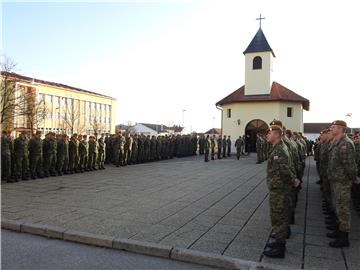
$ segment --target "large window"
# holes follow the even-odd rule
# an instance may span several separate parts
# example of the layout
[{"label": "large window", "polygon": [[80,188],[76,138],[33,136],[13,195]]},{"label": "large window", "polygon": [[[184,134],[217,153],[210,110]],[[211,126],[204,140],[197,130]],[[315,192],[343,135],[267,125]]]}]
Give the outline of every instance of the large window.
[{"label": "large window", "polygon": [[256,56],[255,58],[254,56],[253,63],[253,70],[262,69],[262,58],[260,56]]}]

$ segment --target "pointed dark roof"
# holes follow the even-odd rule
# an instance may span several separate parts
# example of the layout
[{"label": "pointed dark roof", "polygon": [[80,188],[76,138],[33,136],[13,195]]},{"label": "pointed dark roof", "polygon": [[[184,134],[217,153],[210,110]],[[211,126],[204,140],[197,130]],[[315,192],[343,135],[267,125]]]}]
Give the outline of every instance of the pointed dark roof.
[{"label": "pointed dark roof", "polygon": [[274,81],[272,84],[270,94],[258,95],[245,95],[245,86],[243,86],[229,95],[223,99],[216,103],[216,106],[221,106],[225,104],[228,104],[240,102],[248,102],[271,101],[280,101],[297,102],[302,103],[304,109],[308,111],[309,109],[309,100],[299,95],[278,83]]},{"label": "pointed dark roof", "polygon": [[268,42],[261,28],[259,28],[259,29],[247,48],[244,52],[244,54],[249,53],[256,52],[260,52],[271,51],[274,57],[275,57],[275,55]]}]

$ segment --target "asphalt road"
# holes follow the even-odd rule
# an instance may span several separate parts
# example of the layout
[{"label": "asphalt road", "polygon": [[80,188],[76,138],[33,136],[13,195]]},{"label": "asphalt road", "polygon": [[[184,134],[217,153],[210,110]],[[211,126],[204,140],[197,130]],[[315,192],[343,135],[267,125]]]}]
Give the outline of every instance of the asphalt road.
[{"label": "asphalt road", "polygon": [[1,269],[5,270],[12,269],[74,269],[78,270],[83,269],[142,269],[179,269],[210,270],[214,268],[191,264],[155,257],[148,256],[122,251],[96,247],[75,243],[60,240],[50,239],[43,237],[9,231],[5,230],[1,230]]}]

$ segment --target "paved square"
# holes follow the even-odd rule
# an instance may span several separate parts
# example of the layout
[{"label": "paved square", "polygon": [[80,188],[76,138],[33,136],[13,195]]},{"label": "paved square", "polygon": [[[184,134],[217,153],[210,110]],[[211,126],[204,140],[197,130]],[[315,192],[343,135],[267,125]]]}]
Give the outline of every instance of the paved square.
[{"label": "paved square", "polygon": [[317,179],[316,169],[312,158],[308,158],[303,187],[299,199],[296,215],[296,224],[292,226],[293,234],[287,245],[286,258],[282,260],[265,258],[261,255],[271,231],[268,210],[268,197],[265,172],[266,164],[256,165],[255,156],[243,158],[239,161],[232,158],[205,163],[201,157],[190,157],[118,168],[108,165],[106,170],[2,185],[2,218],[58,226],[68,229],[170,245],[185,248],[226,255],[254,261],[258,261],[291,266],[304,269],[360,269],[360,218],[354,211],[352,220],[351,247],[342,249],[329,249],[321,206],[321,194],[319,188],[315,183]]}]

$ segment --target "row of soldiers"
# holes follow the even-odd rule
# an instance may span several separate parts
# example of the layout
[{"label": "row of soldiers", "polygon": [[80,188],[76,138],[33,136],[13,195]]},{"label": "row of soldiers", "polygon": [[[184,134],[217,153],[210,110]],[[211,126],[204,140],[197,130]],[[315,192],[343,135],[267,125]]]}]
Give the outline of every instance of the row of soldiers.
[{"label": "row of soldiers", "polygon": [[73,134],[70,138],[65,134],[56,134],[52,132],[47,133],[44,139],[42,139],[42,132],[38,131],[29,138],[29,134],[25,131],[21,132],[18,138],[13,139],[8,132],[3,131],[1,138],[1,171],[2,181],[13,182],[19,181],[20,179],[25,180],[54,176],[60,176],[64,174],[82,173],[86,171],[99,170],[105,169],[105,163],[119,166],[123,166],[159,160],[170,159],[174,157],[183,157],[196,155],[198,147],[198,141],[197,136],[193,135],[161,136],[152,136],[141,134],[123,134],[119,131],[111,135],[107,134],[103,134],[98,138],[97,133],[93,136],[81,135]]},{"label": "row of soldiers", "polygon": [[345,121],[337,120],[332,123],[331,127],[322,130],[318,139],[316,140],[314,148],[314,157],[319,175],[321,179],[316,183],[321,184],[321,188],[323,196],[323,212],[325,216],[326,229],[333,231],[327,233],[326,237],[336,239],[328,244],[332,247],[339,248],[349,246],[349,239],[348,235],[350,231],[351,217],[350,205],[351,203],[351,196],[356,209],[360,212],[360,134],[350,135],[346,134],[347,125]]},{"label": "row of soldiers", "polygon": [[[221,159],[223,158],[230,157],[231,155],[231,146],[232,144],[230,136],[223,135],[223,139],[220,134],[216,139],[216,135],[211,136],[207,134],[206,138],[202,136],[199,140],[199,152],[200,154],[204,154],[205,159],[205,163],[209,161],[209,156],[211,156],[211,160],[215,160],[215,153],[217,153],[217,159]],[[234,143],[236,147],[240,144],[238,140]]]},{"label": "row of soldiers", "polygon": [[15,182],[21,180],[26,180],[54,176],[60,176],[64,174],[70,174],[88,171],[105,169],[104,165],[105,157],[105,146],[103,134],[99,139],[95,136],[89,136],[89,141],[86,135],[81,135],[73,134],[70,139],[66,134],[56,134],[52,132],[47,133],[44,139],[42,139],[42,132],[38,131],[29,138],[28,133],[24,131],[21,132],[18,138],[13,139],[8,132],[2,130],[1,143],[2,181]]},{"label": "row of soldiers", "polygon": [[[271,144],[267,141],[266,136],[265,134],[259,133],[257,135],[256,146],[257,158],[257,162],[255,163],[259,164],[267,160],[270,153],[272,149]],[[305,137],[303,135],[301,132],[295,132],[290,136],[295,137],[296,141],[301,141],[304,147],[307,156],[313,155],[312,154],[312,152],[313,142],[309,140]]]},{"label": "row of soldiers", "polygon": [[[286,129],[279,120],[275,120],[270,123],[270,127],[266,136],[266,141],[270,145],[260,149],[264,152],[260,161],[267,160],[267,184],[269,193],[270,218],[273,231],[269,237],[276,240],[272,242],[268,242],[263,253],[266,256],[276,258],[284,258],[286,247],[286,239],[290,238],[291,234],[290,225],[295,224],[295,211],[297,200],[297,195],[301,188],[302,177],[304,173],[307,150],[307,143],[300,133]],[[265,140],[265,136],[261,136],[261,140]],[[260,142],[264,145],[267,144]]]},{"label": "row of soldiers", "polygon": [[117,167],[154,161],[167,159],[171,159],[174,157],[183,157],[196,155],[198,146],[198,140],[196,135],[176,135],[153,136],[141,134],[122,134],[120,131],[115,134],[105,137],[105,143],[108,150],[106,155],[105,164],[115,164]]}]

